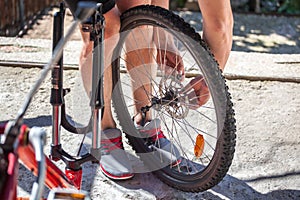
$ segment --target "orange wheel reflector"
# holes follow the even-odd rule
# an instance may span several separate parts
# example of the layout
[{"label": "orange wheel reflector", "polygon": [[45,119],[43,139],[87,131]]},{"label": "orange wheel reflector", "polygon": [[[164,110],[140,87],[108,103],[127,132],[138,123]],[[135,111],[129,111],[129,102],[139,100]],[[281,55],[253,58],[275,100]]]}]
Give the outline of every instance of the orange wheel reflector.
[{"label": "orange wheel reflector", "polygon": [[194,149],[194,152],[195,156],[199,158],[202,154],[204,149],[204,145],[205,143],[203,135],[199,134],[198,135],[196,138],[196,141]]}]

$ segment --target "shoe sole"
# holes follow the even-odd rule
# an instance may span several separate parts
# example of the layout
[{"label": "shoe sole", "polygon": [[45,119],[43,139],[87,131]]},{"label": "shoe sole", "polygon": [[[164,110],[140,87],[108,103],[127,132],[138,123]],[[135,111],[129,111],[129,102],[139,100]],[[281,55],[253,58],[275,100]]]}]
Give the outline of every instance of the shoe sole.
[{"label": "shoe sole", "polygon": [[114,175],[106,171],[100,163],[100,169],[103,174],[109,178],[113,180],[126,180],[130,179],[134,177],[134,174],[128,173],[130,174],[126,174],[119,176]]},{"label": "shoe sole", "polygon": [[170,165],[172,168],[178,166],[181,162],[183,160],[179,159]]}]

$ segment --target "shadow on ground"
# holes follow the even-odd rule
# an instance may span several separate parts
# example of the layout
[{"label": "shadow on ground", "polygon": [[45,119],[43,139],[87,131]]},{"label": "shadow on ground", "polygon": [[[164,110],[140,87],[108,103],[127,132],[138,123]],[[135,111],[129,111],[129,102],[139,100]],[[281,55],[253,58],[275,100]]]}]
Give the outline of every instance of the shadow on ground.
[{"label": "shadow on ground", "polygon": [[[151,173],[146,173],[142,174],[136,174],[132,180],[125,181],[113,182],[109,180],[107,184],[116,184],[121,186],[120,188],[130,189],[130,193],[126,195],[126,198],[131,199],[138,197],[134,194],[142,190],[155,196],[156,199],[215,199],[213,200],[229,198],[230,199],[246,200],[251,199],[271,199],[278,200],[295,199],[299,199],[300,195],[300,190],[275,190],[265,194],[259,192],[252,188],[248,183],[248,181],[241,180],[229,175],[226,176],[221,183],[210,190],[200,193],[182,192],[178,190],[172,188],[163,183],[159,180]],[[272,179],[275,177],[270,177],[268,178]],[[300,175],[298,173],[294,175]],[[118,190],[118,187],[115,189]]]},{"label": "shadow on ground", "polygon": [[[145,195],[145,199],[149,195],[158,199],[225,199],[223,198],[244,200],[253,199],[276,199],[280,200],[291,199],[300,199],[300,190],[274,190],[264,194],[251,187],[251,185],[262,181],[276,181],[276,179],[287,178],[291,178],[300,175],[300,171],[290,172],[274,175],[253,177],[246,180],[242,180],[232,176],[228,175],[216,186],[210,190],[200,193],[182,192],[172,188],[163,183],[151,173],[137,173],[133,179],[126,181],[113,181],[108,179],[98,171],[98,165],[89,163],[83,165],[83,180],[82,189],[91,192],[92,195],[99,195],[105,200],[105,187],[114,188],[114,192],[118,193],[119,192],[124,193],[124,199],[133,199]],[[19,186],[24,191],[30,193],[32,185],[35,179],[29,170],[25,169],[21,164],[19,178]],[[30,127],[34,125],[37,126],[51,126],[51,115],[46,116],[41,116],[34,118],[25,119],[24,122]],[[45,190],[45,196],[50,190]]]},{"label": "shadow on ground", "polygon": [[[100,198],[105,199],[105,185],[113,187],[117,194],[119,189],[120,190],[125,193],[124,199],[131,199],[137,197],[141,197],[141,193],[146,193],[151,196],[153,195],[156,199],[212,199],[216,200],[225,198],[242,200],[255,199],[272,199],[277,200],[296,199],[300,199],[300,190],[275,190],[265,194],[263,194],[253,189],[247,182],[258,181],[260,180],[241,180],[229,175],[226,176],[221,183],[210,190],[204,192],[198,193],[182,192],[172,188],[163,183],[159,180],[151,173],[137,174],[135,176],[132,180],[122,181],[113,181],[106,178],[102,175],[100,185],[94,186],[93,185],[94,178],[97,170],[97,165],[88,163],[89,164],[85,164],[84,171],[88,170],[88,177],[83,173],[83,182],[82,189],[90,192],[94,187],[101,188],[96,192],[102,197]],[[30,193],[32,185],[35,179],[31,172],[21,165],[20,170],[19,183],[18,185],[26,192]],[[279,177],[262,177],[265,179],[273,179]],[[49,190],[45,189],[44,195],[47,196]],[[25,179],[21,178],[25,175]],[[299,172],[294,175],[299,175]],[[115,186],[122,186],[120,187],[114,187]],[[286,176],[284,173],[282,176]],[[293,174],[288,175],[293,176]],[[89,175],[93,174],[93,176]]]},{"label": "shadow on ground", "polygon": [[[268,53],[281,54],[296,54],[300,53],[300,17],[268,16],[260,15],[256,15],[236,14],[235,12],[234,17],[235,22],[234,23],[233,51],[256,52]],[[200,13],[186,12],[179,12],[178,14],[181,16],[189,23],[198,31],[202,31],[202,24],[199,22],[202,21],[202,17]]]}]

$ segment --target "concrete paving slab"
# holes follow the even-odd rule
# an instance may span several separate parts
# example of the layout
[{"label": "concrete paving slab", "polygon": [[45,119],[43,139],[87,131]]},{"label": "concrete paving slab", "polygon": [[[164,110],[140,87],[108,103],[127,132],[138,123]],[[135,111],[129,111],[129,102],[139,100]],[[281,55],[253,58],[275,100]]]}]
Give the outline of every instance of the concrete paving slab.
[{"label": "concrete paving slab", "polygon": [[[232,51],[226,67],[224,73],[229,76],[232,75],[238,77],[243,77],[247,76],[254,77],[271,77],[293,79],[300,80],[300,54],[274,54],[268,53],[246,52]],[[0,37],[0,62],[23,62],[45,64],[50,58],[52,45],[51,40],[43,39],[32,39],[12,38]],[[78,67],[79,51],[81,47],[80,41],[70,41],[67,46],[64,52],[64,63],[68,66]]]}]

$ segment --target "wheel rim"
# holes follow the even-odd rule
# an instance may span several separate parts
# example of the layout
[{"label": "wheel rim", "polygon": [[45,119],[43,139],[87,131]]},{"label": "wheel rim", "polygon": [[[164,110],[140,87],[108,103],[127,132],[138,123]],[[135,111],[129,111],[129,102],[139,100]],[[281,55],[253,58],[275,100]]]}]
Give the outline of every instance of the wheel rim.
[{"label": "wheel rim", "polygon": [[[202,106],[195,110],[190,108],[186,93],[182,92],[182,88],[188,84],[190,80],[199,75],[203,76],[209,88],[213,87],[211,82],[206,81],[205,71],[202,71],[203,67],[198,59],[191,53],[186,45],[186,41],[191,41],[191,38],[180,38],[181,34],[176,34],[180,37],[175,37],[173,32],[169,32],[173,37],[174,42],[184,60],[184,66],[189,70],[185,75],[184,81],[179,80],[176,76],[171,76],[162,69],[158,67],[158,64],[154,65],[155,77],[148,72],[154,70],[145,70],[145,67],[150,67],[143,64],[144,75],[148,73],[148,77],[151,81],[151,94],[147,90],[149,102],[157,101],[158,103],[151,105],[152,118],[158,118],[161,120],[162,130],[167,138],[180,150],[182,156],[180,164],[175,167],[171,167],[170,163],[166,163],[154,157],[155,162],[161,162],[157,165],[151,165],[149,171],[155,171],[163,168],[164,173],[185,181],[199,179],[200,176],[205,176],[204,170],[208,170],[210,164],[214,158],[219,135],[223,128],[219,124],[223,125],[225,119],[218,119],[215,97],[215,92],[211,90],[211,98]],[[132,77],[124,65],[130,65],[126,59],[126,48],[124,44],[127,38],[133,37],[134,31],[126,31],[121,34],[120,44],[122,47],[116,54],[118,59],[116,63],[118,63],[116,67],[120,66],[120,76],[115,84],[114,97],[114,101],[117,112],[123,129],[129,137],[129,139],[140,157],[147,162],[151,149],[146,146],[138,131],[134,129],[134,124],[129,122],[131,118],[135,116],[134,105],[140,102],[134,101],[130,89],[132,86]],[[203,152],[199,157],[195,156],[196,139],[198,135],[202,135],[205,142]],[[149,52],[149,57],[155,58],[154,54]],[[136,48],[139,49],[137,39],[135,41]],[[165,49],[161,46],[156,46],[157,49]],[[134,30],[138,30],[138,25],[135,25]],[[150,24],[148,30],[154,29]],[[154,162],[152,158],[148,163]],[[142,31],[143,34],[150,31]],[[145,24],[143,23],[143,29],[145,29]],[[140,80],[141,84],[145,80]],[[164,102],[167,98],[169,102]],[[121,106],[123,111],[119,111]],[[145,34],[143,37],[148,38]],[[167,29],[160,28],[165,31]],[[141,57],[137,54],[136,57]],[[165,97],[170,96],[170,99]]]}]

